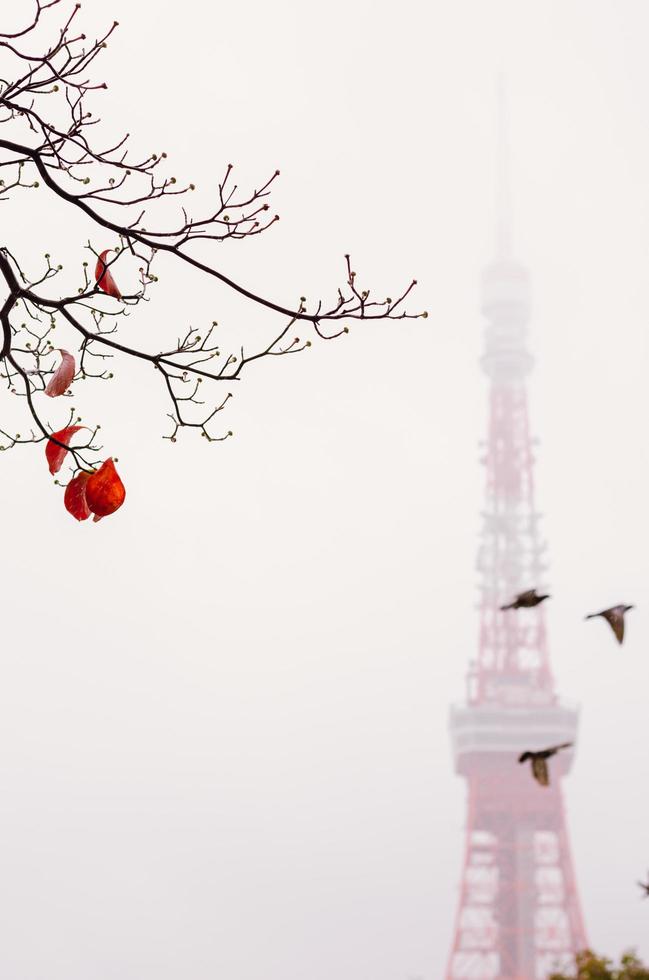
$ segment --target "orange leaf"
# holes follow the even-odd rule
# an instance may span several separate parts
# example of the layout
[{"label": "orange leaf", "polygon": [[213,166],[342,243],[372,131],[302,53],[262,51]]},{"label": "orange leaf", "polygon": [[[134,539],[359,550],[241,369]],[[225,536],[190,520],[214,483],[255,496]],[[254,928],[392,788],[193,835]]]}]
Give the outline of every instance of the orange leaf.
[{"label": "orange leaf", "polygon": [[99,254],[95,269],[95,279],[99,288],[109,295],[117,299],[122,299],[121,294],[113,277],[106,264],[106,257],[109,252],[114,250],[108,249]]},{"label": "orange leaf", "polygon": [[86,498],[86,487],[91,474],[82,471],[70,481],[65,490],[64,499],[64,504],[69,513],[79,521],[85,520],[89,517],[91,512],[88,506]]},{"label": "orange leaf", "polygon": [[[66,453],[66,449],[52,441],[49,437],[45,447],[45,452],[50,472],[53,475],[59,471],[62,465]],[[85,426],[70,426],[53,433],[51,438],[67,445],[74,434],[81,429],[86,428]]]},{"label": "orange leaf", "polygon": [[53,375],[45,389],[45,394],[51,397],[55,397],[64,394],[70,386],[76,372],[75,359],[70,353],[62,349],[58,349],[62,356],[62,360],[60,365]]},{"label": "orange leaf", "polygon": [[91,512],[100,518],[113,513],[123,504],[125,497],[125,488],[115,468],[113,460],[109,457],[98,470],[91,474],[88,480],[86,490],[86,500]]}]

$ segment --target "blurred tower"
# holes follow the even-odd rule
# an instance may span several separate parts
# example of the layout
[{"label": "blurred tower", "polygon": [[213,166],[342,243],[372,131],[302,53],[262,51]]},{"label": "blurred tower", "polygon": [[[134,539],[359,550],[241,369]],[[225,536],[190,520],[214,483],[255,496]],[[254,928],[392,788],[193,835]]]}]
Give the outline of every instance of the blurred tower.
[{"label": "blurred tower", "polygon": [[571,768],[572,749],[550,759],[550,787],[541,787],[532,779],[529,764],[517,765],[519,753],[576,739],[577,711],[558,702],[549,664],[544,607],[503,612],[498,607],[526,588],[545,590],[544,544],[539,537],[539,517],[534,504],[532,443],[529,432],[525,379],[534,365],[527,347],[527,328],[530,312],[529,273],[511,255],[506,109],[502,83],[499,89],[497,193],[498,230],[496,259],[484,273],[482,301],[486,332],[482,366],[490,382],[490,411],[485,455],[486,495],[478,559],[480,582],[480,626],[477,658],[469,664],[465,704],[451,708],[450,727],[456,771],[468,781],[468,804],[465,852],[455,932],[445,980],[545,980],[555,968],[569,965],[586,942],[566,830],[560,779]]}]

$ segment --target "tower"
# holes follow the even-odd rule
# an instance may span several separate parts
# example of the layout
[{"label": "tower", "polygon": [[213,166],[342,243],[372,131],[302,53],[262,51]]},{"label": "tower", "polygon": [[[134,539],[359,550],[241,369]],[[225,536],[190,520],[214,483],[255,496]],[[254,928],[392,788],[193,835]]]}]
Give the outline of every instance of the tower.
[{"label": "tower", "polygon": [[497,232],[496,258],[484,272],[482,302],[486,326],[482,367],[489,380],[489,419],[485,453],[486,495],[478,557],[480,621],[477,658],[469,664],[465,704],[451,708],[450,726],[455,768],[469,784],[465,850],[456,923],[446,980],[545,980],[555,969],[572,965],[575,952],[587,947],[566,828],[560,781],[572,764],[572,748],[550,759],[550,786],[542,787],[532,779],[529,764],[517,765],[519,753],[576,740],[577,710],[562,704],[556,695],[549,661],[544,606],[502,612],[499,607],[519,592],[534,587],[544,591],[544,550],[534,498],[532,445],[529,430],[525,379],[534,365],[526,341],[531,299],[528,272],[512,258],[505,98],[501,82],[498,99]]}]

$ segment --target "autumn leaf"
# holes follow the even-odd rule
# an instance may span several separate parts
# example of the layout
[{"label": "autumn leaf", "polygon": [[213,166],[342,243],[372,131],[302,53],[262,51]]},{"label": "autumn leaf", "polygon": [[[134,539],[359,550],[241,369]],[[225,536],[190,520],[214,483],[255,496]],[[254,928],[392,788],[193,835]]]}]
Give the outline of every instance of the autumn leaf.
[{"label": "autumn leaf", "polygon": [[113,461],[110,457],[104,462],[100,468],[89,476],[86,487],[86,501],[90,510],[98,519],[112,514],[123,504],[125,497],[125,488],[115,468]]},{"label": "autumn leaf", "polygon": [[68,446],[70,440],[75,433],[86,427],[84,426],[70,426],[51,434],[45,446],[45,453],[51,475],[55,475],[60,469],[67,451],[64,447],[59,445],[51,440],[55,440]]},{"label": "autumn leaf", "polygon": [[70,386],[76,372],[75,359],[70,353],[63,349],[58,349],[62,357],[61,363],[53,375],[45,389],[45,394],[51,397],[55,397],[64,394]]},{"label": "autumn leaf", "polygon": [[69,513],[79,521],[85,520],[89,517],[91,512],[88,506],[86,498],[86,486],[91,474],[87,472],[82,471],[70,481],[65,490],[64,499],[64,504]]},{"label": "autumn leaf", "polygon": [[107,249],[100,253],[95,268],[95,277],[98,287],[109,295],[117,299],[123,298],[111,273],[106,264],[106,257],[112,249]]}]

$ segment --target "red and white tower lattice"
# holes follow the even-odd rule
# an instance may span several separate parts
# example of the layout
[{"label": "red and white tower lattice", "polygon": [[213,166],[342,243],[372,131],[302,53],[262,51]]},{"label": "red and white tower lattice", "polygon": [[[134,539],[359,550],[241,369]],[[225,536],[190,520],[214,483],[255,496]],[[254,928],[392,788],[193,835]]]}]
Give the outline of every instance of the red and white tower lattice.
[{"label": "red and white tower lattice", "polygon": [[451,708],[450,727],[456,771],[468,781],[468,807],[465,851],[456,924],[446,980],[545,980],[554,970],[574,963],[574,953],[587,946],[568,840],[560,781],[571,765],[573,749],[550,759],[550,787],[542,787],[532,779],[529,764],[517,765],[519,753],[576,740],[577,710],[560,703],[555,692],[548,654],[544,606],[503,612],[498,608],[520,591],[534,587],[544,590],[544,545],[539,536],[539,517],[534,502],[532,445],[529,432],[525,379],[534,364],[526,346],[530,299],[528,272],[511,257],[504,96],[499,98],[498,235],[497,259],[485,270],[482,309],[487,322],[482,366],[490,381],[490,415],[485,457],[487,484],[478,566],[480,577],[480,621],[478,657],[469,664],[466,704]]}]

